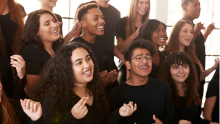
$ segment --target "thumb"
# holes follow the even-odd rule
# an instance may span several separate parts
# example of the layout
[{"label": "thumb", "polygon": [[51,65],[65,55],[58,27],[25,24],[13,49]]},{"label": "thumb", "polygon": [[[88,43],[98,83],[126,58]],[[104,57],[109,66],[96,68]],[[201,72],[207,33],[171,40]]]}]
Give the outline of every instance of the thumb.
[{"label": "thumb", "polygon": [[62,22],[58,22],[59,26],[63,23]]},{"label": "thumb", "polygon": [[161,121],[157,118],[155,117],[157,116],[153,115],[153,119],[156,123],[159,122]]}]

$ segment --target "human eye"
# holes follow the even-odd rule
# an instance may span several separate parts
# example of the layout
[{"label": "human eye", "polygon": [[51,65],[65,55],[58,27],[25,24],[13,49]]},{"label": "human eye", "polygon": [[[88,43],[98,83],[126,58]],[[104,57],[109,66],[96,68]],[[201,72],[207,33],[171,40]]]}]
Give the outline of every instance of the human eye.
[{"label": "human eye", "polygon": [[78,65],[82,64],[82,61],[78,61],[77,63],[76,61],[76,65]]},{"label": "human eye", "polygon": [[184,68],[188,68],[188,65],[183,65]]},{"label": "human eye", "polygon": [[53,22],[57,22],[55,18],[52,19]]},{"label": "human eye", "polygon": [[48,22],[45,22],[44,25],[47,26],[51,23]]},{"label": "human eye", "polygon": [[91,57],[87,57],[87,61],[91,60]]},{"label": "human eye", "polygon": [[143,57],[141,56],[136,56],[136,58],[138,61],[142,60]]}]

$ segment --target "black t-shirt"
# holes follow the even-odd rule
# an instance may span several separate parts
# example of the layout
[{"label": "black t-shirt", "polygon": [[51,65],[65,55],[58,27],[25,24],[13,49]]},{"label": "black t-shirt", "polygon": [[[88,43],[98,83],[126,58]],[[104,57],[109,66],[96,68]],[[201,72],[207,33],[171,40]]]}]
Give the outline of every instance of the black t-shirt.
[{"label": "black t-shirt", "polygon": [[175,109],[175,115],[177,119],[176,124],[178,124],[178,121],[181,120],[187,120],[191,122],[193,124],[208,124],[211,122],[201,119],[200,116],[200,105],[196,105],[190,108],[188,108],[186,103],[185,101],[185,97],[180,97],[180,106],[178,107],[174,107]]},{"label": "black t-shirt", "polygon": [[[54,13],[57,18],[59,22],[62,22],[62,17],[58,14]],[[61,35],[63,35],[62,26],[64,24],[61,23],[60,27],[60,31]]]},{"label": "black t-shirt", "polygon": [[215,96],[217,97],[216,102],[213,109],[212,116],[212,122],[218,122],[219,124],[219,65],[218,68],[217,68],[212,80],[210,82],[208,86],[207,92],[206,94],[206,98],[209,98]]},{"label": "black t-shirt", "polygon": [[[108,5],[110,6],[106,8],[99,6],[99,8],[103,14],[104,16],[105,23],[104,30],[104,35],[101,36],[97,36],[97,39],[102,42],[107,46],[110,57],[109,56],[110,60],[111,65],[112,63],[111,67],[112,66],[115,66],[114,59],[114,37],[117,31],[117,26],[120,19],[120,13],[116,8],[111,5]],[[84,3],[79,5],[77,9],[78,11],[78,8],[85,4],[90,3],[97,3],[94,1],[89,1],[91,2]],[[114,68],[112,67],[112,69],[117,69],[114,67]]]},{"label": "black t-shirt", "polygon": [[[9,59],[12,54],[12,46],[14,42],[14,39],[13,39],[15,36],[16,32],[18,28],[18,27],[17,23],[11,20],[10,15],[10,11],[5,15],[1,15],[0,18],[0,25],[4,38],[6,42],[5,44],[6,48],[6,52],[8,59]],[[19,4],[17,5],[20,7],[23,17],[27,16],[26,15],[26,13],[23,6]]]},{"label": "black t-shirt", "polygon": [[[93,102],[91,106],[86,103],[85,106],[87,107],[88,111],[88,112],[85,117],[84,117],[81,119],[77,119],[72,115],[71,110],[74,105],[81,99],[80,97],[76,95],[76,96],[73,100],[72,96],[70,101],[69,99],[68,105],[69,105],[67,113],[65,112],[66,110],[63,104],[61,103],[58,108],[56,112],[55,119],[54,117],[50,107],[51,107],[52,103],[51,100],[52,94],[53,93],[49,92],[44,99],[43,104],[43,118],[45,123],[48,124],[59,124],[82,124],[112,124],[110,122],[112,121],[112,123],[113,124],[117,123],[117,120],[120,119],[119,110],[116,110],[107,116],[106,115],[104,111],[105,110],[101,110],[101,113],[98,109],[97,103],[93,98]],[[62,99],[59,100],[62,101]],[[70,95],[71,97],[71,94]],[[74,102],[75,101],[77,102]]]},{"label": "black t-shirt", "polygon": [[109,62],[109,57],[108,53],[107,48],[104,43],[103,43],[96,39],[96,40],[93,44],[88,42],[81,37],[79,36],[77,37],[70,42],[80,42],[86,45],[91,48],[91,49],[95,56],[97,61],[97,63],[99,67],[100,72],[107,70],[108,72],[111,71],[110,60]]},{"label": "black t-shirt", "polygon": [[197,36],[194,42],[196,46],[196,51],[197,57],[200,61],[205,70],[205,43],[204,45],[205,42],[204,37],[202,33],[199,33],[201,34]]},{"label": "black t-shirt", "polygon": [[169,85],[165,82],[161,80],[156,79],[149,77],[148,81],[146,84],[139,86],[132,86],[125,83],[123,83],[117,86],[113,89],[111,91],[109,95],[109,99],[110,111],[117,109],[123,105],[125,103],[129,103],[129,101],[134,101],[132,102],[137,103],[137,109],[131,116],[123,118],[120,119],[119,124],[135,124],[133,123],[142,124],[150,124],[155,123],[153,119],[153,115],[155,114],[157,118],[161,120],[163,124],[173,124],[175,121],[174,113],[174,109],[171,96],[170,89]]},{"label": "black t-shirt", "polygon": [[160,67],[165,59],[165,54],[164,53],[159,51],[159,55],[160,61],[159,66],[155,65],[152,61],[152,70],[150,74],[149,75],[150,77],[155,78],[157,77],[157,75],[159,72]]},{"label": "black t-shirt", "polygon": [[[122,18],[121,18],[119,22],[118,23],[118,28],[117,26],[118,29],[117,30],[116,37],[121,37],[123,40],[124,42],[126,39],[126,34],[128,30],[127,23],[127,18],[129,17],[126,16]],[[137,27],[136,28],[137,30]]]},{"label": "black t-shirt", "polygon": [[40,75],[40,71],[42,70],[43,66],[47,60],[49,60],[51,57],[49,53],[44,49],[42,50],[38,48],[33,44],[28,44],[30,45],[25,46],[23,50],[21,51],[21,55],[25,61],[26,63],[26,74],[35,75]]},{"label": "black t-shirt", "polygon": [[[42,117],[35,121],[33,121],[26,115],[21,106],[21,104],[19,100],[14,100],[10,99],[9,101],[12,106],[14,110],[16,115],[17,115],[17,117],[19,120],[21,124],[44,124],[43,119]],[[1,119],[0,117],[0,121],[1,123]],[[0,114],[1,116],[1,112]]]}]

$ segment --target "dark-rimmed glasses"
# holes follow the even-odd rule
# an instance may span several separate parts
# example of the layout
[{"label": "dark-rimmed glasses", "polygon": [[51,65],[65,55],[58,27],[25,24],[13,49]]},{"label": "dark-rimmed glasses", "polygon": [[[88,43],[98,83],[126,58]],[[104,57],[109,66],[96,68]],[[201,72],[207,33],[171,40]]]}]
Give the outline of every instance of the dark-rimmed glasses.
[{"label": "dark-rimmed glasses", "polygon": [[139,62],[142,62],[144,58],[145,58],[147,62],[152,62],[153,58],[153,57],[147,54],[145,55],[138,55],[131,59],[129,60],[135,59]]}]

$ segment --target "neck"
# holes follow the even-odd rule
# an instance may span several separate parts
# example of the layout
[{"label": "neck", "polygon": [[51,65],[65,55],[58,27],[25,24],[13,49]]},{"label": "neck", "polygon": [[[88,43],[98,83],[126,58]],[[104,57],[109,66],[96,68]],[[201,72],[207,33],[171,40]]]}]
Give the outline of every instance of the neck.
[{"label": "neck", "polygon": [[45,48],[51,50],[53,50],[52,45],[53,47],[53,43],[49,42],[43,42]]},{"label": "neck", "polygon": [[136,26],[139,27],[143,24],[142,19],[143,16],[139,14],[137,14],[136,21]]},{"label": "neck", "polygon": [[184,52],[185,52],[185,46],[180,45],[179,47],[179,51]]},{"label": "neck", "polygon": [[140,86],[146,84],[148,81],[148,76],[144,77],[137,76],[133,74],[131,74],[130,78],[127,82],[127,84],[134,86]]},{"label": "neck", "polygon": [[84,30],[83,29],[81,37],[88,42],[93,44],[94,43],[96,39],[96,35],[92,35],[86,31]]},{"label": "neck", "polygon": [[155,48],[155,55],[159,55],[159,46],[158,46],[154,44]]},{"label": "neck", "polygon": [[102,7],[107,8],[109,5],[108,1],[95,0],[97,4],[101,6]]},{"label": "neck", "polygon": [[79,93],[84,95],[87,94],[87,84],[74,83],[75,87],[74,86],[74,91],[76,94]]},{"label": "neck", "polygon": [[187,20],[192,22],[193,24],[193,20],[195,19],[191,18],[185,14],[184,14],[182,18],[182,20]]},{"label": "neck", "polygon": [[41,5],[41,9],[47,10],[53,13],[53,7],[45,6],[46,5]]}]

